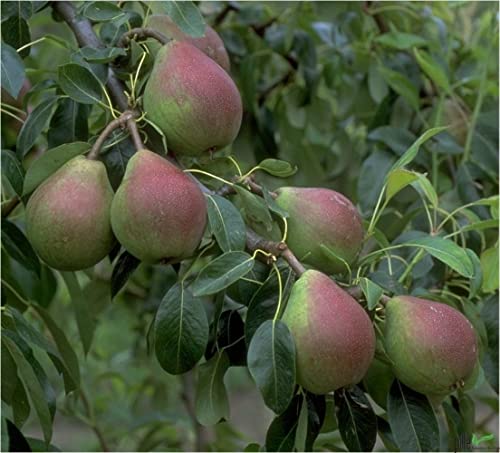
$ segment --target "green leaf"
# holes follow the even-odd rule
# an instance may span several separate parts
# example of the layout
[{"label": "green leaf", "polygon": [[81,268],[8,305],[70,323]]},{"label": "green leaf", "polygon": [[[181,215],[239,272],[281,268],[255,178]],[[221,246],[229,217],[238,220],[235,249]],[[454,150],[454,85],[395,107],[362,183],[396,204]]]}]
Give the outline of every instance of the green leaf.
[{"label": "green leaf", "polygon": [[52,419],[46,399],[44,390],[34,370],[14,341],[3,334],[2,339],[12,356],[18,368],[21,379],[26,387],[40,422],[44,436],[45,441],[49,443],[52,436]]},{"label": "green leaf", "polygon": [[91,71],[85,67],[75,63],[69,63],[58,68],[58,78],[59,84],[62,90],[75,101],[86,104],[95,104],[100,102],[102,95],[102,90],[99,81]]},{"label": "green leaf", "polygon": [[302,402],[297,424],[297,428],[295,438],[295,451],[302,452],[306,451],[306,447],[308,424],[308,408],[304,397]]},{"label": "green leaf", "polygon": [[52,97],[43,101],[32,110],[21,129],[17,139],[17,153],[20,158],[24,157],[29,151],[46,128],[50,121],[55,111],[58,99],[57,97]]},{"label": "green leaf", "polygon": [[258,164],[258,168],[265,171],[270,174],[277,177],[285,178],[294,175],[297,171],[297,166],[294,166],[289,163],[285,161],[274,159],[266,159]]},{"label": "green leaf", "polygon": [[111,298],[114,298],[122,288],[123,288],[130,277],[140,264],[140,260],[136,258],[128,252],[124,251],[120,256],[117,261],[113,268],[111,279]]},{"label": "green leaf", "polygon": [[425,236],[414,239],[409,242],[405,243],[405,245],[418,247],[423,249],[430,254],[447,265],[460,274],[468,278],[472,277],[474,273],[474,268],[469,256],[465,250],[452,241],[438,236]]},{"label": "green leaf", "polygon": [[2,245],[10,256],[21,264],[27,269],[34,272],[39,276],[40,276],[41,269],[40,262],[30,243],[22,231],[13,223],[3,218],[1,223],[2,229],[1,233]]},{"label": "green leaf", "polygon": [[[462,444],[464,440],[470,443],[470,438],[471,436],[466,433],[462,418],[460,414],[451,404],[444,400],[442,404],[448,427],[448,451],[470,451],[470,449],[464,449]],[[456,399],[452,395],[451,399]]]},{"label": "green leaf", "polygon": [[220,247],[224,252],[244,250],[246,239],[246,231],[244,222],[239,212],[231,202],[217,195],[207,195],[207,203],[208,217],[210,228]]},{"label": "green leaf", "polygon": [[166,13],[183,32],[195,38],[201,37],[205,35],[205,23],[201,14],[196,5],[190,1],[166,1],[168,2],[163,2]]},{"label": "green leaf", "polygon": [[24,176],[24,170],[20,162],[15,153],[9,150],[2,149],[1,154],[1,167],[2,175],[4,175],[10,184],[15,193],[19,196],[21,196],[22,192]]},{"label": "green leaf", "polygon": [[437,451],[439,448],[439,433],[438,424],[435,415],[427,397],[408,388],[397,380],[393,381],[388,398],[388,419],[396,442],[401,451]]},{"label": "green leaf", "polygon": [[75,143],[64,144],[49,150],[44,153],[29,166],[24,182],[23,189],[23,195],[27,195],[34,191],[38,186],[61,167],[69,160],[90,150],[91,146],[87,143],[83,142],[73,142]]},{"label": "green leaf", "polygon": [[294,448],[297,429],[302,399],[301,395],[296,395],[291,401],[289,405],[283,413],[274,419],[270,425],[266,434],[266,442],[265,440],[266,451],[271,452],[291,452]]},{"label": "green leaf", "polygon": [[267,320],[259,327],[253,336],[249,347],[247,361],[249,371],[257,385],[268,407],[278,414],[282,413],[288,406],[293,396],[295,384],[295,372],[296,368],[295,357],[295,346],[290,332],[286,324],[278,320]]},{"label": "green leaf", "polygon": [[184,288],[182,283],[177,283],[167,292],[160,305],[157,312],[154,325],[154,337],[156,357],[163,369],[172,374],[181,374],[193,368],[202,356],[207,345],[209,328],[205,310],[201,301],[192,295],[189,289]]},{"label": "green leaf", "polygon": [[387,84],[381,75],[376,65],[370,65],[368,72],[368,86],[371,98],[378,104],[381,103],[388,93],[388,88]]},{"label": "green leaf", "polygon": [[434,188],[431,183],[425,175],[420,173],[415,173],[418,179],[418,180],[411,184],[415,187],[421,189],[433,207],[438,207],[438,196]]},{"label": "green leaf", "polygon": [[361,389],[356,386],[349,390],[345,389],[335,393],[335,402],[338,409],[337,415],[339,430],[343,441],[350,451],[372,451],[376,441],[377,431],[377,418],[368,400]]},{"label": "green leaf", "polygon": [[420,67],[427,76],[438,86],[448,92],[452,91],[451,90],[447,75],[437,62],[433,60],[431,56],[424,51],[420,50],[414,49],[414,54],[417,61]]},{"label": "green leaf", "polygon": [[47,311],[39,305],[33,304],[32,307],[37,312],[44,322],[53,338],[65,367],[65,371],[64,375],[66,393],[68,393],[79,388],[80,382],[80,373],[78,359],[74,350],[64,332],[56,323]]},{"label": "green leaf", "polygon": [[198,297],[207,295],[214,294],[226,288],[251,271],[254,265],[254,260],[249,254],[239,251],[231,251],[223,254],[213,260],[201,269],[196,279],[191,286],[194,295]]},{"label": "green leaf", "polygon": [[224,376],[230,364],[227,354],[223,350],[213,356],[210,360],[199,367],[198,381],[196,391],[195,404],[196,418],[201,425],[208,426],[213,425],[222,420],[228,420],[230,411],[228,398],[226,388],[224,384]]},{"label": "green leaf", "polygon": [[367,278],[363,277],[360,280],[360,286],[367,301],[367,306],[370,311],[374,309],[377,305],[383,293],[383,289],[378,285]]},{"label": "green leaf", "polygon": [[88,105],[78,103],[68,98],[61,98],[58,103],[58,106],[51,120],[47,137],[49,149],[61,145],[80,141],[83,142],[88,140],[88,119],[91,107]]},{"label": "green leaf", "polygon": [[1,49],[1,76],[0,74],[1,85],[13,98],[17,99],[18,96],[25,79],[25,68],[22,60],[14,48],[6,44],[2,44]]},{"label": "green leaf", "polygon": [[469,295],[469,299],[475,296],[481,288],[483,281],[483,274],[480,260],[476,254],[470,249],[465,249],[473,265],[474,271],[473,276],[470,280]]},{"label": "green leaf", "polygon": [[[3,21],[11,17],[17,16],[27,20],[32,16],[33,12],[33,5],[31,1],[23,1],[19,0],[15,1],[6,1],[2,2],[1,15],[1,20]],[[36,2],[39,3],[44,3],[42,2]]]},{"label": "green leaf", "polygon": [[82,14],[90,20],[99,22],[116,20],[125,15],[125,12],[116,5],[110,2],[102,1],[97,1],[93,2],[84,2]]},{"label": "green leaf", "polygon": [[[1,32],[4,43],[5,43],[17,49],[31,42],[30,29],[26,20],[18,16],[13,16],[2,23]],[[30,47],[28,47],[19,52],[19,54],[23,59],[30,54]]]},{"label": "green leaf", "polygon": [[403,169],[399,168],[390,172],[387,177],[386,194],[385,193],[386,202],[390,200],[393,197],[400,191],[407,186],[418,179],[418,176],[413,172]]},{"label": "green leaf", "polygon": [[395,162],[390,171],[389,174],[397,169],[401,168],[407,165],[413,161],[417,154],[421,145],[429,139],[440,132],[446,129],[446,127],[437,127],[428,130],[420,136],[400,158]]},{"label": "green leaf", "polygon": [[91,314],[88,303],[84,297],[76,275],[74,272],[60,272],[68,289],[73,307],[75,311],[76,320],[79,334],[83,347],[84,353],[87,354],[90,349],[96,325],[96,323]]},{"label": "green leaf", "polygon": [[239,186],[235,185],[234,188],[240,198],[243,208],[243,213],[245,217],[250,225],[257,224],[263,226],[269,233],[272,229],[272,218],[268,208],[264,200],[260,197]]},{"label": "green leaf", "polygon": [[109,47],[100,49],[92,47],[88,46],[81,48],[79,52],[81,53],[84,59],[90,63],[108,63],[112,61],[119,56],[126,56],[127,52],[123,48],[113,47]]},{"label": "green leaf", "polygon": [[412,34],[396,31],[391,31],[378,35],[373,41],[384,46],[401,50],[405,50],[413,47],[420,46],[424,46],[427,44],[427,40],[426,40],[420,36]]},{"label": "green leaf", "polygon": [[386,82],[393,90],[404,98],[409,104],[413,108],[418,111],[420,102],[418,91],[416,86],[406,77],[400,73],[384,67],[380,66],[378,69],[382,76]]},{"label": "green leaf", "polygon": [[481,266],[483,273],[483,279],[482,290],[487,293],[496,291],[499,287],[499,249],[498,244],[494,247],[492,247],[483,251],[480,258]]}]

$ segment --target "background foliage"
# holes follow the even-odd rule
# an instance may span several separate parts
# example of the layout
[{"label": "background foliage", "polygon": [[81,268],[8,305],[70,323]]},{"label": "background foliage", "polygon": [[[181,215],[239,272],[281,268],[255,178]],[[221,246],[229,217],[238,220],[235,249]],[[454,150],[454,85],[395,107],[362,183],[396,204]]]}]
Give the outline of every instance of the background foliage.
[{"label": "background foliage", "polygon": [[[71,157],[85,152],[111,118],[104,88],[110,64],[138,101],[153,62],[151,48],[132,41],[129,53],[117,45],[121,35],[153,12],[167,13],[196,33],[204,21],[192,3],[158,2],[74,2],[79,17],[90,20],[105,47],[78,47],[70,28],[49,2],[2,2],[2,449],[28,441],[32,449],[45,452],[44,439],[65,450],[165,450],[192,449],[257,451],[263,444],[269,450],[318,450],[365,449],[378,449],[453,449],[462,434],[473,434],[491,449],[498,441],[498,351],[498,4],[491,2],[200,2],[198,6],[205,20],[220,32],[231,58],[231,73],[241,92],[245,110],[242,130],[233,146],[216,158],[181,163],[229,179],[235,176],[234,163],[222,156],[230,151],[244,172],[268,158],[290,161],[290,166],[267,161],[257,173],[259,182],[269,190],[285,185],[331,187],[356,201],[369,234],[359,264],[339,281],[362,286],[364,304],[374,317],[381,294],[414,294],[441,300],[458,308],[470,319],[480,336],[482,371],[472,391],[449,397],[434,417],[426,399],[393,382],[385,364],[379,360],[361,386],[321,398],[308,394],[269,396],[266,375],[253,358],[264,352],[277,301],[277,275],[244,251],[244,223],[268,239],[279,240],[280,234],[272,203],[241,188],[229,201],[214,195],[207,202],[226,214],[221,228],[209,221],[219,246],[206,242],[206,255],[179,268],[138,265],[117,250],[111,258],[84,272],[59,274],[40,262],[24,235],[24,209],[12,202],[20,198],[23,204],[37,185]],[[169,357],[153,352],[153,342],[171,341],[172,330],[163,329],[181,292],[192,301],[190,337],[182,338],[193,359],[171,370]],[[113,188],[117,188],[134,147],[123,131],[110,138],[102,154]],[[404,437],[413,419],[424,418],[429,425],[412,440]],[[285,297],[293,280],[292,273],[279,261]],[[149,128],[147,146],[162,153],[162,139]],[[20,90],[27,92],[15,109],[9,108],[8,94],[16,98]],[[195,279],[188,288],[176,281],[178,271]],[[206,361],[181,377],[165,373],[190,370],[204,352]],[[201,175],[199,179],[213,189],[221,187],[217,180]],[[219,276],[230,271],[236,284],[221,283]],[[410,411],[401,416],[401,401],[409,402]],[[249,276],[262,284],[237,279],[251,270]]]}]

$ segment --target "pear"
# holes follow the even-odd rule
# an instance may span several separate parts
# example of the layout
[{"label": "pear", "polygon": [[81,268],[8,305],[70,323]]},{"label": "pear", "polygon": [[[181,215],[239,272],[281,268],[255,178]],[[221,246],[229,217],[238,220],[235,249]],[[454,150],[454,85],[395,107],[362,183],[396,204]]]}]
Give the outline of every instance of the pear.
[{"label": "pear", "polygon": [[472,325],[459,311],[445,304],[409,296],[398,296],[393,298],[386,304],[385,339],[386,352],[392,363],[396,377],[407,386],[418,392],[432,396],[447,395],[457,388],[462,387],[473,374],[478,360],[478,347],[476,334]]},{"label": "pear", "polygon": [[114,243],[114,239],[110,223],[110,211],[113,195],[104,164],[98,161],[90,160],[81,155],[68,161],[37,188],[28,201],[26,208],[26,234],[32,245],[41,258],[50,266],[58,270],[69,271],[81,270],[93,266],[104,258],[110,251]]},{"label": "pear", "polygon": [[328,274],[338,273],[347,271],[347,267],[342,259],[350,265],[356,259],[361,247],[364,234],[361,218],[356,208],[349,199],[337,192],[329,189],[319,188],[306,188],[284,187],[277,190],[276,203],[289,213],[288,224],[287,244],[293,252],[302,262]]},{"label": "pear", "polygon": [[172,21],[168,15],[160,14],[154,14],[148,20],[147,27],[160,32],[166,36],[174,40],[188,42],[196,47],[220,65],[225,71],[229,72],[230,68],[230,62],[229,57],[222,40],[216,31],[208,25],[206,25],[204,37],[195,38],[185,33]]},{"label": "pear", "polygon": [[207,210],[204,196],[197,184],[181,170],[164,158],[148,150],[140,150],[134,154],[128,162],[123,180],[113,199],[111,210],[111,224],[118,241],[135,257],[147,263],[170,262],[191,256],[199,244],[206,225]]},{"label": "pear", "polygon": [[297,382],[310,392],[317,394],[323,394],[360,382],[369,368],[374,356],[376,340],[371,320],[365,311],[352,297],[327,276],[319,271],[307,270],[294,284],[282,319],[289,328],[294,339],[297,356]]},{"label": "pear", "polygon": [[242,102],[237,88],[230,76],[216,63],[193,45],[182,41],[171,41],[161,48],[156,57],[154,66],[144,91],[143,102],[147,117],[161,129],[166,136],[168,149],[180,155],[199,156],[204,153],[218,150],[232,143],[238,134],[242,118]]}]

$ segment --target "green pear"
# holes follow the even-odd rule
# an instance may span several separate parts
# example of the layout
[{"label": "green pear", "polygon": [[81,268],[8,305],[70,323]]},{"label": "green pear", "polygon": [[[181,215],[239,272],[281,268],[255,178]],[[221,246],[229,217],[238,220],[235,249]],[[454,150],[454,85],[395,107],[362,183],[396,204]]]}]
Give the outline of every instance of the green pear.
[{"label": "green pear", "polygon": [[143,104],[147,117],[161,129],[166,137],[168,149],[180,155],[196,156],[221,149],[232,143],[238,134],[242,118],[242,102],[237,88],[230,76],[216,63],[196,47],[184,41],[170,41],[156,55],[154,66],[144,91]]},{"label": "green pear", "polygon": [[178,41],[184,41],[192,44],[216,62],[225,70],[229,73],[230,67],[230,62],[229,57],[222,40],[216,31],[206,24],[204,36],[195,38],[185,33],[172,21],[168,15],[160,14],[154,14],[148,20],[147,27],[160,32],[169,38]]},{"label": "green pear", "polygon": [[287,244],[293,252],[302,262],[328,274],[344,272],[348,269],[344,261],[350,265],[356,258],[360,250],[364,235],[361,218],[355,206],[343,195],[333,190],[321,188],[306,188],[284,187],[277,190],[276,203],[289,213],[288,224]]},{"label": "green pear", "polygon": [[81,155],[68,161],[37,188],[28,201],[26,208],[26,234],[32,245],[41,258],[50,266],[58,270],[71,271],[88,268],[102,260],[110,251],[114,243],[114,239],[110,223],[110,211],[113,195],[104,164],[98,161],[87,159]]},{"label": "green pear", "polygon": [[360,382],[373,360],[376,342],[374,330],[370,318],[360,305],[346,292],[327,276],[319,271],[307,270],[294,284],[282,320],[287,324],[294,339],[297,356],[297,382],[307,390],[316,394],[323,394]]},{"label": "green pear", "polygon": [[118,241],[135,257],[147,263],[174,261],[191,256],[199,244],[206,225],[207,210],[204,196],[197,184],[181,170],[164,158],[148,150],[140,150],[134,154],[128,162],[123,180],[113,199],[111,210],[111,224]]},{"label": "green pear", "polygon": [[385,337],[386,352],[393,365],[393,369],[397,378],[407,386],[418,392],[432,396],[446,395],[458,388],[464,387],[466,381],[473,375],[478,359],[478,347],[476,334],[472,325],[461,312],[445,304],[409,296],[398,296],[393,298],[386,304]]}]

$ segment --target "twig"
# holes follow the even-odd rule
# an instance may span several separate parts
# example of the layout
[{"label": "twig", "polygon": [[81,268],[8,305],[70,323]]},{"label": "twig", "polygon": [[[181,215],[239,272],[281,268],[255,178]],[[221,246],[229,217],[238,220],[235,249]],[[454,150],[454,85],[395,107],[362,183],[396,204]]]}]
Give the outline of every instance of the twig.
[{"label": "twig", "polygon": [[[88,159],[94,160],[98,158],[99,152],[104,143],[108,137],[116,128],[121,127],[125,125],[129,125],[130,121],[135,123],[134,119],[137,115],[137,113],[130,111],[124,111],[120,116],[120,117],[110,122],[101,133],[94,144],[87,156]],[[135,145],[135,137],[131,130],[132,139]],[[137,127],[134,131],[137,132]]]},{"label": "twig", "polygon": [[194,393],[192,373],[187,373],[181,376],[182,382],[182,390],[181,397],[189,417],[191,420],[195,434],[195,440],[194,451],[205,451],[206,439],[206,432],[203,426],[197,420],[192,396]]},{"label": "twig", "polygon": [[111,451],[102,433],[98,427],[93,412],[92,407],[83,389],[80,389],[79,393],[82,401],[85,407],[86,413],[87,411],[87,416],[90,422],[90,426],[96,435],[100,444],[102,451]]},{"label": "twig", "polygon": [[2,206],[1,213],[2,218],[5,218],[9,216],[11,212],[15,209],[20,202],[20,199],[17,195],[15,196],[9,200]]},{"label": "twig", "polygon": [[140,136],[136,121],[135,122],[135,117],[133,118],[129,118],[127,121],[127,126],[136,150],[138,151],[144,149],[144,145]]},{"label": "twig", "polygon": [[171,40],[167,36],[162,33],[152,29],[141,27],[137,27],[139,28],[134,28],[128,31],[123,34],[118,42],[117,46],[123,48],[128,46],[129,42],[134,39],[138,39],[143,40],[149,38],[153,38],[160,42],[163,45],[169,42]]},{"label": "twig", "polygon": [[258,249],[271,253],[274,257],[282,257],[290,266],[295,273],[299,276],[303,274],[306,270],[304,266],[300,262],[284,242],[276,242],[267,240],[259,236],[251,229],[247,228],[246,239],[246,248],[252,252]]},{"label": "twig", "polygon": [[388,33],[389,29],[383,17],[378,13],[373,13],[370,9],[370,7],[373,2],[371,1],[365,1],[362,8],[365,13],[373,17],[381,34]]}]

